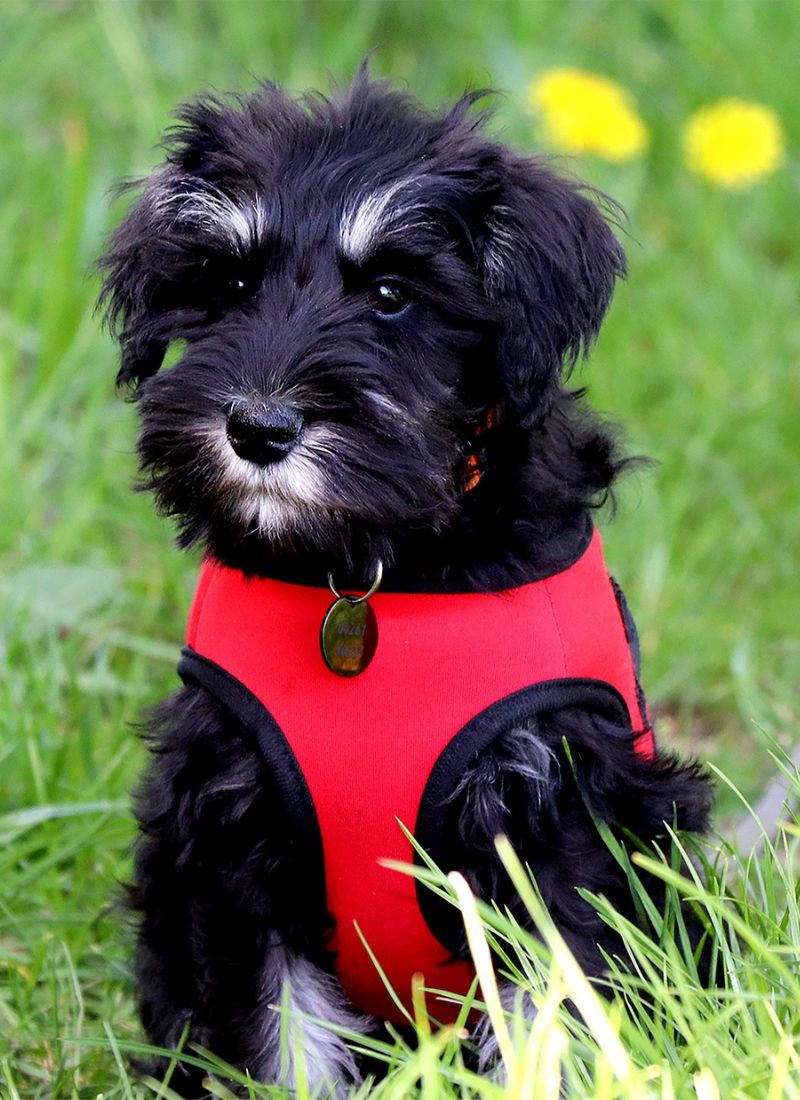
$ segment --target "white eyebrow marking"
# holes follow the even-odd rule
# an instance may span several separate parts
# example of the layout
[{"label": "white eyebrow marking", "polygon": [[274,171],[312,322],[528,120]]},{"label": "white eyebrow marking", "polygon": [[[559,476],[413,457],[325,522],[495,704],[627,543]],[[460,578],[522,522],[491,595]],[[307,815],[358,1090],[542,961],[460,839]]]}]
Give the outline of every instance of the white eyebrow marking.
[{"label": "white eyebrow marking", "polygon": [[363,199],[346,207],[342,216],[339,235],[342,249],[349,258],[357,261],[362,260],[372,245],[379,230],[388,226],[404,208],[412,205],[409,201],[401,205],[392,202],[399,192],[412,187],[418,181],[418,177],[409,177],[398,181],[379,192],[374,192]]},{"label": "white eyebrow marking", "polygon": [[180,224],[188,223],[202,230],[223,238],[235,248],[246,247],[264,237],[268,227],[267,215],[260,197],[250,198],[237,201],[209,183],[198,188],[198,180],[186,180],[187,189],[175,191],[172,180],[167,194],[155,194],[153,198],[154,205],[161,209],[174,209],[175,223]]}]

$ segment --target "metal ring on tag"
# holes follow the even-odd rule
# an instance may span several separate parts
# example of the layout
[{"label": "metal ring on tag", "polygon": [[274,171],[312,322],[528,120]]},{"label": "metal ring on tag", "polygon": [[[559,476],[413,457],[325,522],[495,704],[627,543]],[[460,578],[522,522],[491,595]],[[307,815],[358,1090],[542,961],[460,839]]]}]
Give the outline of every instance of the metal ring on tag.
[{"label": "metal ring on tag", "polygon": [[329,587],[333,594],[338,599],[345,599],[353,605],[366,601],[376,592],[381,583],[383,575],[383,567],[382,562],[379,558],[376,568],[376,575],[372,585],[362,596],[342,595],[336,588],[333,578],[332,573],[329,573],[327,578]]}]

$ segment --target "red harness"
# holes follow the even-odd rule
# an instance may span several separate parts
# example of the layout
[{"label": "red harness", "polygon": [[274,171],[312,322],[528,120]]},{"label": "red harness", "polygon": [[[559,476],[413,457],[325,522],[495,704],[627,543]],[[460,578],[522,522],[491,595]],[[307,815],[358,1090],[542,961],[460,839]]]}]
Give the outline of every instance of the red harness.
[{"label": "red harness", "polygon": [[[398,825],[400,820],[436,859],[447,801],[472,758],[501,733],[541,710],[567,705],[589,706],[633,728],[637,751],[650,758],[655,748],[636,677],[627,615],[605,568],[599,534],[571,566],[548,578],[497,593],[429,594],[379,592],[370,600],[378,619],[379,641],[372,663],[352,680],[337,676],[326,667],[319,648],[320,625],[332,598],[329,590],[246,576],[209,559],[204,563],[192,608],[180,672],[185,681],[204,685],[253,731],[285,797],[290,826],[309,840],[297,876],[322,873],[327,907],[335,922],[330,944],[338,976],[354,1006],[384,1019],[402,1020],[364,946],[362,935],[403,1004],[409,1006],[412,974],[422,973],[427,988],[466,993],[475,973],[468,962],[453,959],[442,904],[409,876],[385,867],[383,860],[413,863],[414,851]],[[453,1020],[456,1008],[441,999],[430,1006],[434,1018]]]}]

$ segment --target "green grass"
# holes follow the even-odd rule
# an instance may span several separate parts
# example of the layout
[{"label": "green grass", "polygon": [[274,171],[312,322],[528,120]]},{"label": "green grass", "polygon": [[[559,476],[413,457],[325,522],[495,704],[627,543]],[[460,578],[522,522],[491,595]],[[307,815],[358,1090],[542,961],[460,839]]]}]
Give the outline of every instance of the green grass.
[{"label": "green grass", "polygon": [[[129,935],[112,904],[116,882],[126,877],[132,827],[125,797],[142,761],[131,727],[141,707],[170,690],[196,563],[174,549],[168,527],[129,487],[133,477],[134,413],[113,395],[114,349],[91,313],[98,283],[90,267],[120,210],[111,210],[105,194],[116,177],[144,172],[157,161],[156,141],[174,103],[203,87],[248,90],[264,74],[297,88],[326,85],[329,71],[344,80],[375,44],[374,70],[406,83],[432,105],[470,85],[501,87],[495,129],[524,148],[536,149],[535,127],[524,109],[524,85],[545,65],[568,63],[605,73],[634,92],[653,139],[644,159],[621,167],[581,158],[570,165],[627,206],[630,279],[620,290],[590,366],[579,371],[596,404],[624,424],[631,448],[658,458],[656,471],[631,478],[605,542],[642,633],[646,680],[666,740],[710,757],[751,797],[776,768],[760,729],[786,749],[797,741],[800,597],[795,577],[800,530],[800,315],[796,299],[800,263],[797,8],[790,0],[722,0],[441,2],[123,2],[23,4],[10,0],[0,8],[0,171],[0,805],[0,1094],[20,1098],[153,1095],[118,1069],[119,1045],[137,1038],[126,967]],[[782,850],[751,861],[723,851],[705,906],[722,951],[730,951],[730,987],[713,996],[694,989],[689,961],[668,945],[630,939],[634,973],[644,975],[658,1008],[647,1014],[633,977],[607,1021],[627,1053],[615,1066],[604,1043],[565,1016],[561,1001],[574,979],[557,943],[551,965],[491,916],[492,934],[511,936],[517,964],[541,997],[540,1030],[518,1038],[520,1066],[562,1063],[572,1096],[798,1096],[798,998],[786,972],[798,937],[796,833],[785,830]],[[748,193],[728,195],[689,177],[680,163],[680,126],[693,108],[727,93],[762,101],[777,111],[787,132],[789,162],[777,175]],[[426,1041],[418,1053],[393,1049],[398,1066],[383,1089],[386,1096],[471,1094],[503,1096],[498,1087],[466,1080],[452,1036]],[[722,823],[742,808],[722,785]],[[551,1077],[536,1096],[556,1096]]]}]

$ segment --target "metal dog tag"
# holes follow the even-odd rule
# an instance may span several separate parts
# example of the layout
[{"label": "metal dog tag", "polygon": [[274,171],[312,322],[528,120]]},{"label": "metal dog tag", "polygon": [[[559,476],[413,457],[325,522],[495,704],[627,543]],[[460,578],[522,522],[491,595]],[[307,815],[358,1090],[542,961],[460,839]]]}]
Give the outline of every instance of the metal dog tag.
[{"label": "metal dog tag", "polygon": [[359,674],[367,667],[375,653],[378,637],[376,615],[367,602],[353,604],[346,597],[333,601],[325,616],[321,632],[321,646],[324,659],[329,668],[338,675],[351,677]]},{"label": "metal dog tag", "polygon": [[326,664],[337,676],[352,677],[358,675],[369,665],[376,651],[378,639],[378,628],[375,613],[367,601],[377,589],[382,577],[382,566],[379,561],[376,580],[364,596],[342,595],[337,591],[330,574],[328,580],[335,599],[328,609],[323,621],[320,634],[321,651]]}]

